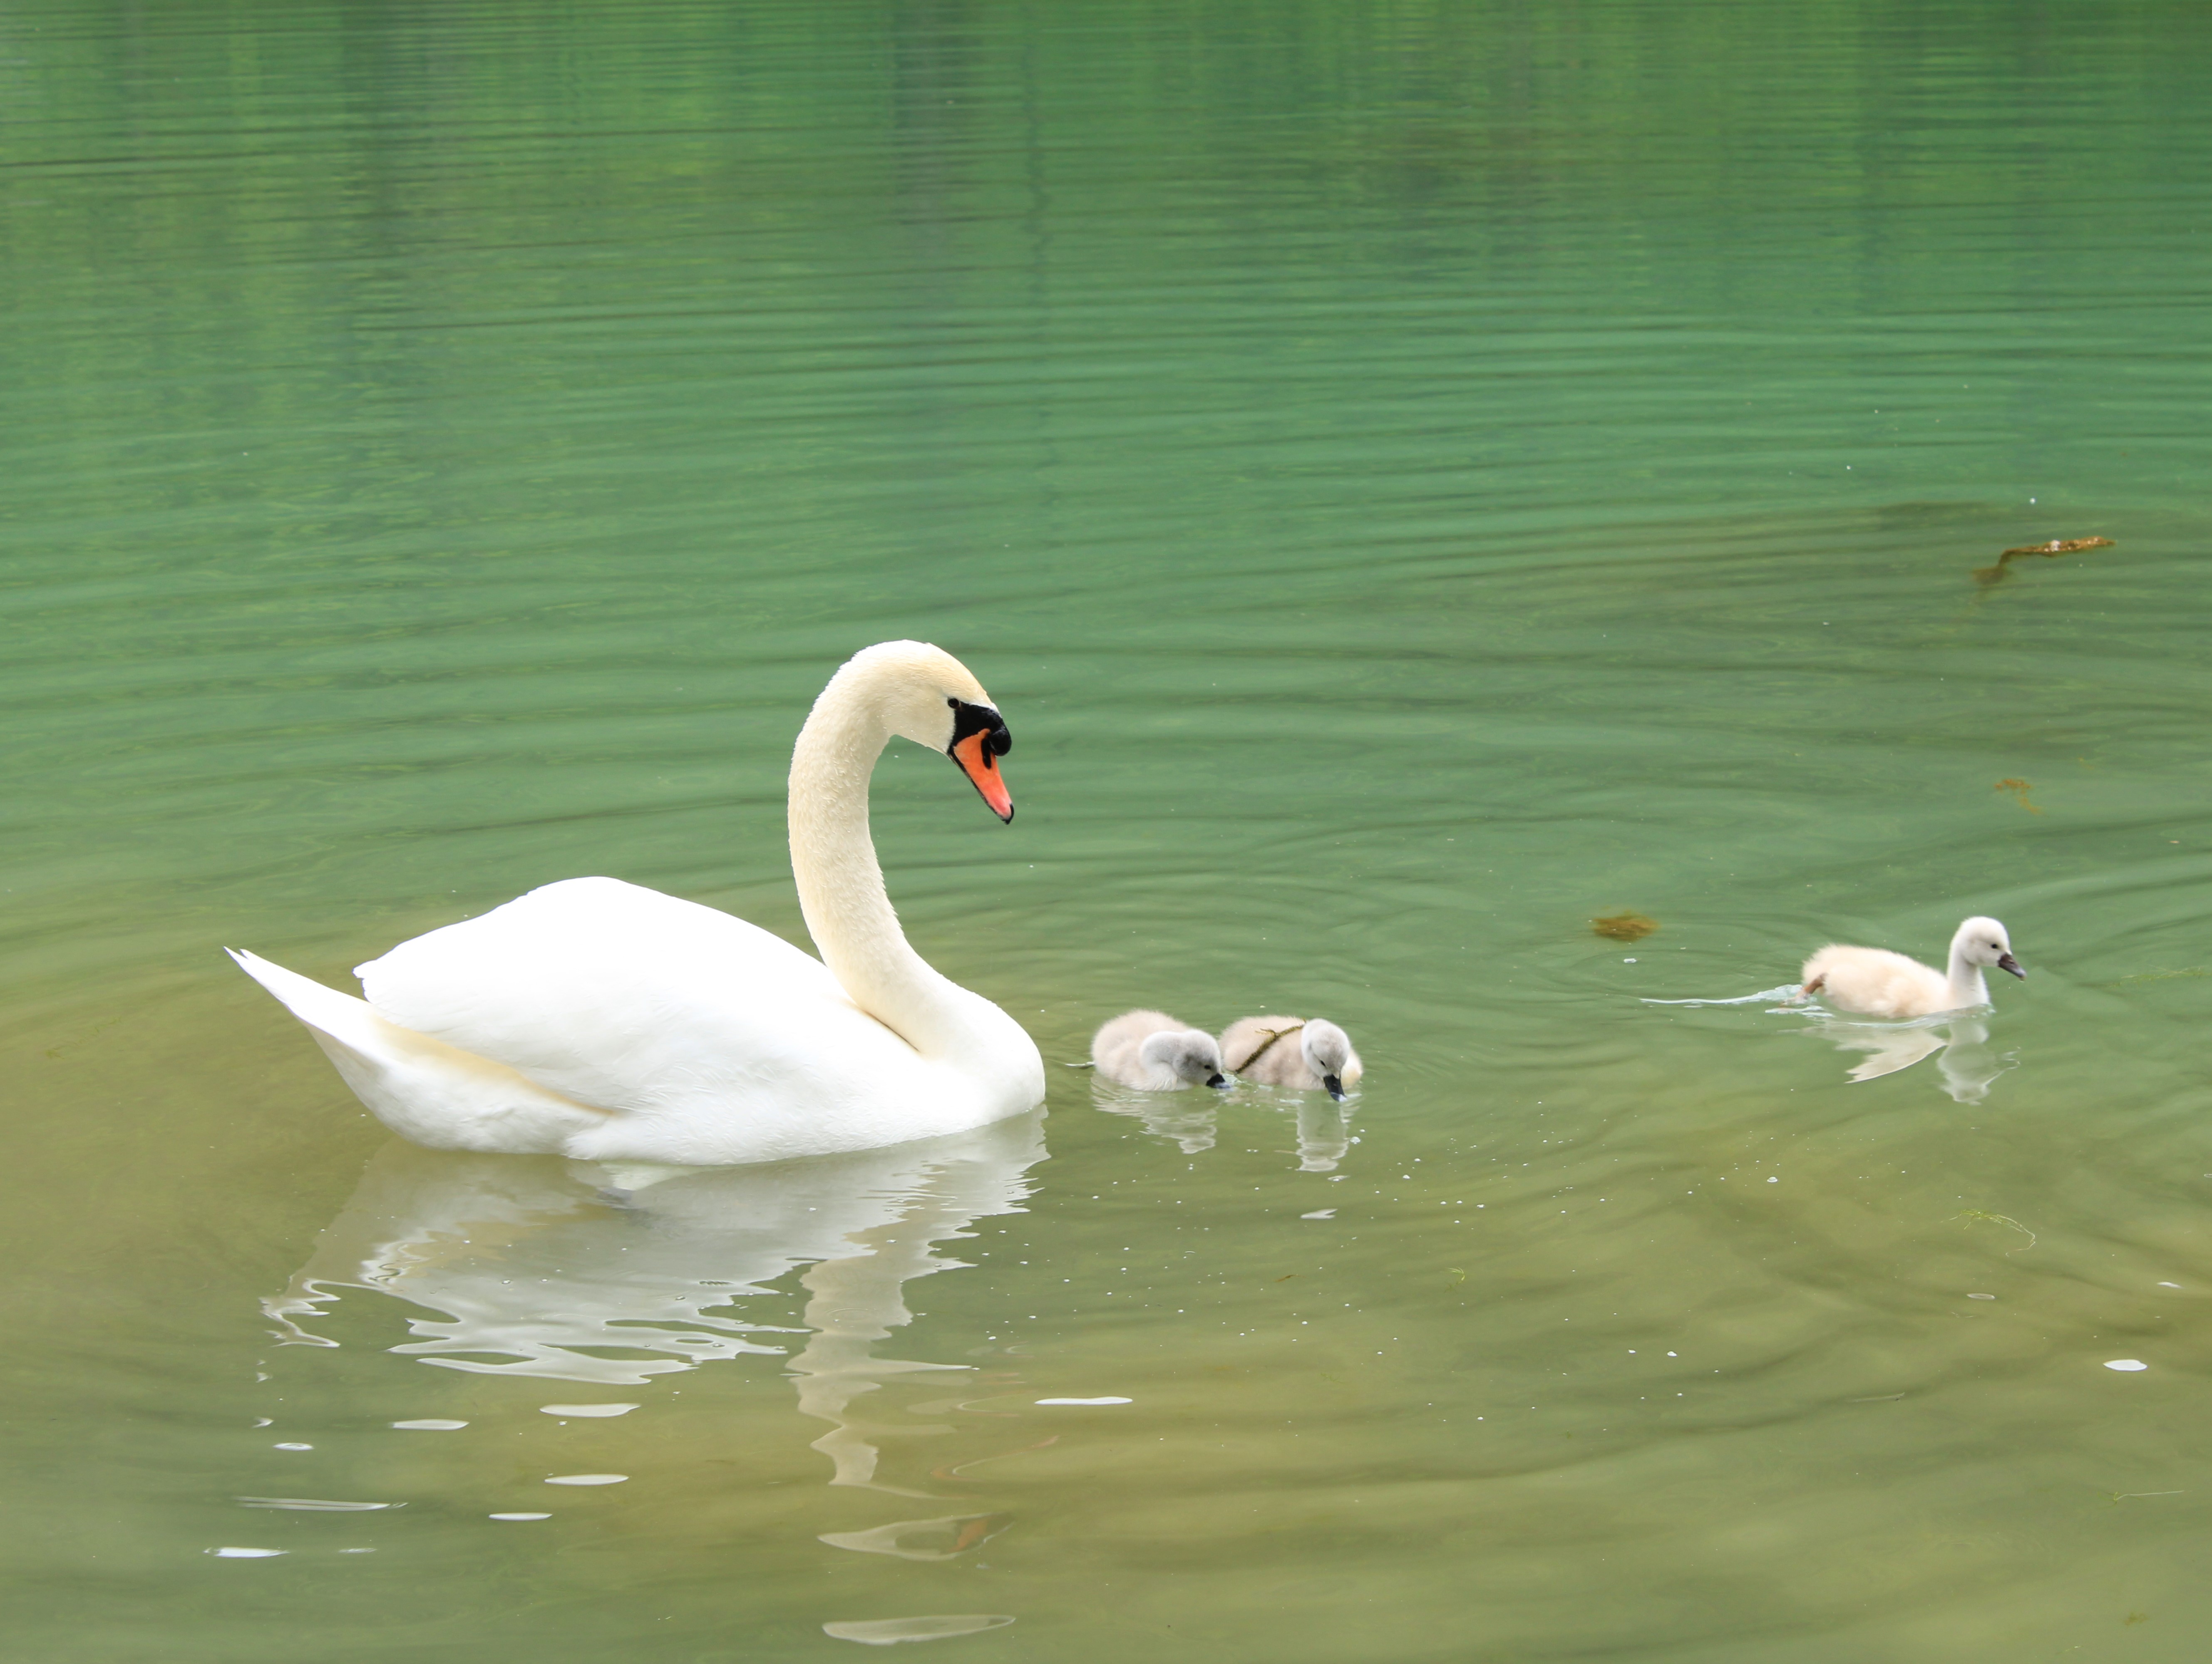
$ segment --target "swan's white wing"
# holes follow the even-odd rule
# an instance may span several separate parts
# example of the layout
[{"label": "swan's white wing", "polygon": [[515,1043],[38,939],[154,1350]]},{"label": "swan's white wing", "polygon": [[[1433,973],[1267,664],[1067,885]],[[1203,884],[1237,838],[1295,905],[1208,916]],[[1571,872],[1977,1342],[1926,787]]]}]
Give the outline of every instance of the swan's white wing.
[{"label": "swan's white wing", "polygon": [[519,1071],[389,1022],[362,1000],[325,987],[249,952],[232,950],[233,958],[307,1026],[357,1096],[381,1120],[408,1138],[434,1148],[494,1151],[554,1151],[611,1118],[533,1083]]},{"label": "swan's white wing", "polygon": [[854,1006],[825,966],[787,942],[735,916],[613,879],[592,877],[546,885],[482,916],[419,936],[357,969],[371,1006],[388,1021],[503,1064],[561,1094],[608,1110],[678,1114],[711,1108],[724,1116],[749,1106],[838,1097],[839,1076],[883,1082],[919,1062],[906,1042]]}]

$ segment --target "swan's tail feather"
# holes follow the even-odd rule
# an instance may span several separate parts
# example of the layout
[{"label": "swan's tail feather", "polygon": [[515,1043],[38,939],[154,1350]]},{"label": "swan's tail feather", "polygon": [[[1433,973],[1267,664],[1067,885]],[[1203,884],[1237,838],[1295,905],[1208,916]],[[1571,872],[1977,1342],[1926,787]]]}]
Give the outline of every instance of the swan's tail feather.
[{"label": "swan's tail feather", "polygon": [[411,1140],[431,1147],[508,1152],[563,1153],[571,1135],[604,1125],[608,1112],[585,1106],[538,1085],[512,1068],[391,1023],[360,998],[340,993],[246,950],[227,950],[235,962],[307,1027],[358,1098],[386,1124]]},{"label": "swan's tail feather", "polygon": [[366,1001],[331,988],[245,950],[224,949],[234,962],[302,1023],[338,1043],[376,1051],[379,1039],[374,1027],[382,1022]]}]

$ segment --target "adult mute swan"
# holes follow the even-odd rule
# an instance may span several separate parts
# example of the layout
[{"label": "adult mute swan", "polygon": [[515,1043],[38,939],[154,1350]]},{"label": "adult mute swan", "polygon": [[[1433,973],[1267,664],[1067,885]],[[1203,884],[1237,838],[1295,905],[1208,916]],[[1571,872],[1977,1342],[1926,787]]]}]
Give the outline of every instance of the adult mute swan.
[{"label": "adult mute swan", "polygon": [[2012,956],[2005,927],[1992,917],[1975,916],[1964,920],[1952,939],[1947,975],[1904,955],[1869,947],[1833,944],[1820,949],[1805,962],[1801,976],[1802,995],[1821,994],[1836,1010],[1891,1019],[1914,1018],[1985,1005],[1990,1002],[1983,968],[1994,966],[2023,980],[2027,975]]},{"label": "adult mute swan", "polygon": [[935,646],[902,641],[865,648],[840,669],[817,699],[795,745],[789,780],[789,847],[803,913],[821,960],[732,915],[607,878],[575,878],[542,887],[484,915],[418,936],[358,969],[367,1000],[334,991],[245,951],[232,956],[307,1027],[362,1102],[396,1132],[428,1147],[507,1153],[558,1153],[574,1159],[718,1166],[855,1151],[965,1131],[1035,1108],[1046,1092],[1042,1057],[1026,1032],[997,1006],[936,973],[909,947],[886,895],[867,823],[872,768],[894,734],[947,752],[1003,821],[1014,812],[996,762],[1012,745],[1004,720],[966,667]]}]

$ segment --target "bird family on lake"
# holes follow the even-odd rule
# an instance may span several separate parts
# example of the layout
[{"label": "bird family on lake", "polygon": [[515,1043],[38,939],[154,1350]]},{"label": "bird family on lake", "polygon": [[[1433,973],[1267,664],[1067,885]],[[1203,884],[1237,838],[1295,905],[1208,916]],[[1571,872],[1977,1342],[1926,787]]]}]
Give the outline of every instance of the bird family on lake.
[{"label": "bird family on lake", "polygon": [[[837,671],[816,701],[795,743],[788,783],[788,847],[801,909],[819,958],[732,914],[606,877],[567,879],[412,939],[356,968],[364,995],[343,993],[245,950],[232,957],[303,1023],[364,1105],[399,1134],[431,1148],[677,1165],[732,1165],[856,1151],[969,1130],[1036,1108],[1046,1096],[1042,1058],[1026,1030],[997,1005],[936,972],[910,947],[888,898],[868,826],[869,779],[893,736],[944,751],[1003,822],[1014,808],[998,762],[1012,744],[1007,725],[978,681],[957,659],[930,644],[896,641],[864,648]],[[1113,1018],[1094,1037],[1091,1057],[1103,1077],[1144,1091],[1225,1086],[1231,1078],[1342,1099],[1364,1070],[1343,1028],[1324,1019],[1265,1015],[1240,1018],[1215,1037],[1149,1008]],[[1887,950],[1832,944],[1805,963],[1802,995],[1873,1017],[1919,1017],[1986,1003],[1985,966],[2023,976],[2002,924],[1978,916],[1959,927],[1947,975]]]}]

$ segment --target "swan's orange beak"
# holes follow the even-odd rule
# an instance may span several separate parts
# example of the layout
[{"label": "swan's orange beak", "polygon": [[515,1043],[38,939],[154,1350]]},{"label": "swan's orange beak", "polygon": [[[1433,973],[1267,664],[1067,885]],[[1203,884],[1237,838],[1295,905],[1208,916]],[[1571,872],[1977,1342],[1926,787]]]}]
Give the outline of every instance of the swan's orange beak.
[{"label": "swan's orange beak", "polygon": [[1014,811],[1009,793],[997,766],[997,759],[989,746],[990,733],[978,731],[955,742],[949,753],[1002,822],[1011,823]]}]

